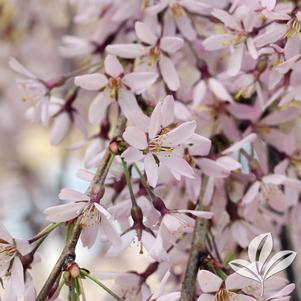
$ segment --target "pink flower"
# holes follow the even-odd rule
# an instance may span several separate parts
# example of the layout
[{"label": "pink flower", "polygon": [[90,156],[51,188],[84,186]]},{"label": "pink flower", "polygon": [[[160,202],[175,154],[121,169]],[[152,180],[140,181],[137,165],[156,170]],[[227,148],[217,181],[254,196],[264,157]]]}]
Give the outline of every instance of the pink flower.
[{"label": "pink flower", "polygon": [[[28,273],[24,273],[24,269],[20,257],[29,253],[30,252],[29,243],[25,240],[21,240],[12,238],[11,236],[2,224],[0,224],[0,277],[4,280],[5,284],[4,287],[5,289],[2,301],[7,301],[16,300],[22,296],[23,296],[26,290],[25,286],[25,282],[30,280],[29,277],[30,277]],[[30,301],[27,298],[26,301]]]},{"label": "pink flower", "polygon": [[131,126],[127,127],[123,135],[124,140],[130,145],[122,155],[128,163],[144,159],[144,166],[149,184],[153,187],[157,186],[158,176],[158,169],[161,164],[167,167],[176,179],[180,179],[181,175],[190,178],[194,178],[194,172],[192,168],[183,158],[183,146],[188,143],[195,136],[199,137],[195,133],[196,125],[195,121],[186,122],[174,128],[168,127],[174,122],[174,101],[172,96],[166,96],[163,101],[157,104],[151,116],[148,129]]},{"label": "pink flower", "polygon": [[145,117],[138,115],[140,111],[134,94],[140,94],[156,81],[157,77],[157,74],[153,72],[137,72],[125,74],[122,66],[115,56],[109,55],[105,58],[104,66],[105,70],[105,74],[100,73],[88,74],[75,77],[75,84],[84,89],[92,91],[101,91],[92,102],[89,109],[89,119],[91,123],[101,123],[106,115],[107,107],[116,101],[117,101],[126,117],[131,120],[134,111],[145,123]]},{"label": "pink flower", "polygon": [[46,215],[46,219],[53,222],[67,222],[79,217],[81,220],[81,224],[83,228],[81,238],[83,245],[89,248],[92,247],[96,240],[99,228],[101,228],[111,243],[116,246],[120,244],[120,239],[119,235],[113,226],[110,220],[112,215],[101,205],[99,203],[102,192],[100,188],[99,192],[96,187],[93,192],[89,195],[78,192],[72,189],[65,188],[60,191],[59,198],[70,202],[66,204],[47,208],[44,212]]},{"label": "pink flower", "polygon": [[205,219],[209,219],[212,218],[213,214],[214,213],[206,211],[190,210],[168,210],[168,211],[163,217],[162,222],[171,233],[172,234],[186,233],[190,233],[193,232],[194,224],[195,224],[195,220],[186,214],[190,214],[196,217],[200,217]]},{"label": "pink flower", "polygon": [[[257,59],[258,55],[255,47],[253,38],[250,34],[254,26],[256,21],[257,15],[245,6],[241,6],[239,10],[244,10],[243,14],[241,11],[236,15],[231,15],[227,12],[223,10],[219,9],[214,9],[211,14],[218,19],[229,29],[229,33],[214,35],[209,37],[203,41],[203,45],[205,49],[211,51],[230,47],[231,53],[228,64],[227,73],[231,76],[238,74],[241,68],[242,63],[244,55],[245,49],[246,48],[253,59]],[[247,18],[244,16],[249,16]],[[242,15],[244,18],[241,18]]]},{"label": "pink flower", "polygon": [[175,66],[169,56],[182,48],[184,43],[182,38],[171,36],[164,36],[159,38],[156,34],[146,23],[140,22],[135,22],[135,28],[136,34],[141,42],[147,46],[140,44],[120,44],[110,45],[106,47],[106,51],[120,57],[131,59],[145,56],[147,66],[158,66],[164,80],[170,90],[176,91],[179,87],[180,83]]},{"label": "pink flower", "polygon": [[[258,300],[245,294],[233,292],[233,284],[229,276],[225,281],[223,287],[223,280],[219,277],[211,272],[206,270],[200,270],[198,274],[198,282],[202,292],[197,301],[205,301],[222,300],[237,301],[235,300],[244,301],[253,301]],[[239,288],[239,283],[234,283],[236,288]]]},{"label": "pink flower", "polygon": [[195,40],[197,35],[192,23],[192,21],[187,13],[188,12],[208,15],[212,9],[210,5],[203,3],[199,1],[187,0],[162,0],[152,6],[148,6],[145,10],[146,14],[152,15],[156,15],[168,8],[166,15],[166,27],[173,28],[177,27],[182,35],[187,39],[191,41]]},{"label": "pink flower", "polygon": [[37,117],[38,121],[42,123],[43,125],[47,125],[49,115],[48,110],[49,100],[48,89],[45,83],[34,74],[21,64],[14,58],[10,58],[9,63],[10,67],[15,71],[21,75],[26,77],[26,79],[20,79],[16,82],[21,91],[23,100],[25,101],[29,101],[34,109],[35,115]]}]

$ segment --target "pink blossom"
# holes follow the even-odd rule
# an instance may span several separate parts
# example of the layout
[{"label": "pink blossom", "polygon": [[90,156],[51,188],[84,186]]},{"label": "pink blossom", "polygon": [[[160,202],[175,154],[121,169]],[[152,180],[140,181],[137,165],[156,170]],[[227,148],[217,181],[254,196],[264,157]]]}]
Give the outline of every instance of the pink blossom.
[{"label": "pink blossom", "polygon": [[184,43],[182,38],[170,36],[164,36],[159,38],[156,34],[146,23],[140,22],[135,22],[135,28],[136,34],[143,45],[141,44],[123,44],[109,45],[106,49],[106,51],[117,56],[131,59],[146,56],[145,58],[147,66],[158,66],[165,82],[169,88],[174,91],[178,89],[180,85],[180,83],[175,66],[169,56],[182,48]]},{"label": "pink blossom", "polygon": [[158,103],[151,116],[147,133],[143,128],[133,127],[128,127],[123,135],[123,137],[130,146],[122,155],[127,162],[133,162],[144,159],[144,165],[148,180],[151,186],[155,187],[157,185],[158,177],[158,163],[164,165],[168,168],[175,178],[179,179],[182,175],[193,179],[194,173],[192,168],[182,157],[182,146],[190,140],[195,134],[196,125],[194,121],[184,123],[172,129],[167,127],[175,120],[173,115],[174,107],[174,101],[171,96],[167,96],[163,101]]},{"label": "pink blossom", "polygon": [[107,108],[115,101],[117,101],[125,115],[130,119],[133,111],[137,114],[139,113],[135,96],[135,93],[140,94],[157,80],[157,74],[153,72],[139,72],[129,73],[124,75],[124,70],[122,66],[115,56],[108,55],[104,61],[106,75],[101,73],[88,74],[75,77],[75,84],[84,89],[92,91],[101,91],[95,98],[89,108],[89,119],[91,123],[100,123],[104,118]]},{"label": "pink blossom", "polygon": [[65,188],[60,191],[59,199],[69,201],[69,203],[47,208],[44,212],[46,215],[47,220],[54,222],[67,222],[79,217],[81,220],[81,224],[83,228],[81,238],[83,245],[89,248],[95,243],[99,229],[101,228],[111,243],[115,245],[119,245],[120,241],[119,235],[115,229],[111,221],[111,215],[103,206],[99,204],[99,195],[96,191],[90,195],[84,194],[71,189]]}]

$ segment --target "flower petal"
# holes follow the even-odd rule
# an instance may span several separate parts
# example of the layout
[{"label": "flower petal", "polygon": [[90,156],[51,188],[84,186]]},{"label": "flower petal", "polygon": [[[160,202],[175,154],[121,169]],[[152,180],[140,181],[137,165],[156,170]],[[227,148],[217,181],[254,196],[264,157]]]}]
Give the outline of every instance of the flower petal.
[{"label": "flower petal", "polygon": [[122,154],[122,159],[123,157],[128,164],[130,164],[139,161],[144,158],[144,156],[142,152],[136,148],[134,147],[128,147]]},{"label": "flower petal", "polygon": [[90,105],[89,110],[88,117],[91,124],[97,123],[101,123],[105,118],[106,116],[107,108],[112,102],[112,98],[110,98],[108,91],[104,91],[104,92],[98,94],[94,99]]},{"label": "flower petal", "polygon": [[153,45],[157,42],[158,39],[154,32],[153,32],[149,26],[142,22],[137,21],[135,24],[135,29],[137,37],[143,42],[147,44],[152,46]]},{"label": "flower petal", "polygon": [[142,150],[146,148],[147,148],[148,144],[147,143],[147,139],[145,133],[137,127],[130,126],[128,127],[127,127],[123,135],[124,140],[130,145]]},{"label": "flower petal", "polygon": [[183,47],[184,43],[183,39],[178,37],[174,37],[170,36],[171,37],[165,36],[160,41],[160,48],[164,51],[168,53],[174,53],[176,52]]},{"label": "flower petal", "polygon": [[104,62],[105,72],[109,75],[115,78],[121,75],[124,71],[124,70],[118,59],[113,55],[107,55]]},{"label": "flower petal", "polygon": [[233,100],[231,96],[224,86],[221,82],[214,78],[210,78],[208,82],[209,87],[213,94],[218,98],[223,101],[226,101],[233,102]]},{"label": "flower petal", "polygon": [[135,73],[130,73],[125,75],[122,80],[124,84],[131,88],[132,91],[137,94],[140,94],[153,84],[157,79],[158,78],[158,74],[154,72],[133,72]]},{"label": "flower petal", "polygon": [[108,45],[106,48],[106,52],[115,55],[119,57],[128,59],[132,59],[143,56],[149,52],[149,48],[144,46],[140,44],[114,44],[112,45]]},{"label": "flower petal", "polygon": [[108,81],[106,76],[103,74],[99,73],[95,73],[93,74],[89,74],[78,76],[75,77],[74,81],[75,85],[87,90],[92,90],[90,91],[98,90],[102,89],[106,85]]},{"label": "flower petal", "polygon": [[150,153],[148,154],[147,154],[144,160],[144,166],[147,177],[148,182],[152,187],[156,187],[158,179],[158,166],[152,154]]},{"label": "flower petal", "polygon": [[163,127],[165,127],[171,124],[174,120],[174,106],[175,104],[174,99],[172,95],[167,95],[163,100],[161,110],[161,122]]},{"label": "flower petal", "polygon": [[206,293],[213,293],[218,291],[223,281],[221,278],[209,271],[205,270],[200,270],[198,273],[197,277],[199,285],[202,291]]},{"label": "flower petal", "polygon": [[119,89],[118,100],[119,106],[120,106],[123,113],[130,122],[135,126],[143,130],[143,131],[147,131],[148,130],[149,122],[149,117],[144,114],[138,104],[133,92],[130,91],[124,88]]},{"label": "flower petal", "polygon": [[196,122],[194,121],[188,121],[183,123],[177,127],[166,134],[163,141],[163,145],[173,147],[184,143],[192,137],[195,131],[196,127]]},{"label": "flower petal", "polygon": [[91,199],[87,195],[72,189],[66,188],[62,188],[58,196],[60,198],[58,199],[69,201],[75,201],[73,202],[80,201],[88,201]]},{"label": "flower petal", "polygon": [[173,63],[170,58],[166,57],[167,56],[162,55],[159,62],[159,65],[162,76],[165,82],[170,90],[175,91],[179,88],[180,84],[180,81],[176,70]]}]

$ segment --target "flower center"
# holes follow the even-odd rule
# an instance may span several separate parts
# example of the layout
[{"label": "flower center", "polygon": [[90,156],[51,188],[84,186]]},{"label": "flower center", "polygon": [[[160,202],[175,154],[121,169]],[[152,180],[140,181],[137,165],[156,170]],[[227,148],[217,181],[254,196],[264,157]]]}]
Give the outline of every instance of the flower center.
[{"label": "flower center", "polygon": [[172,14],[176,17],[181,17],[183,14],[183,10],[181,6],[180,5],[176,3],[177,4],[172,4],[170,7]]},{"label": "flower center", "polygon": [[286,38],[290,38],[296,33],[300,33],[301,29],[301,22],[299,22],[296,18],[292,23],[292,24],[289,30],[286,35],[288,37]]},{"label": "flower center", "polygon": [[229,301],[229,292],[225,289],[221,289],[217,292],[216,296],[216,300],[219,301]]},{"label": "flower center", "polygon": [[163,152],[171,153],[174,149],[174,147],[163,145],[164,144],[164,140],[166,137],[166,132],[163,133],[157,136],[150,141],[148,145],[149,146],[149,150],[154,153]]},{"label": "flower center", "polygon": [[117,97],[118,91],[120,87],[121,83],[121,79],[119,78],[110,78],[108,83],[108,87],[110,92],[110,97],[115,98]]},{"label": "flower center", "polygon": [[0,242],[0,268],[2,264],[6,263],[12,259],[15,256],[16,252],[16,247],[12,245],[5,242]]},{"label": "flower center", "polygon": [[84,227],[91,227],[100,223],[101,219],[101,215],[100,213],[91,202],[84,210],[81,220],[81,225]]}]

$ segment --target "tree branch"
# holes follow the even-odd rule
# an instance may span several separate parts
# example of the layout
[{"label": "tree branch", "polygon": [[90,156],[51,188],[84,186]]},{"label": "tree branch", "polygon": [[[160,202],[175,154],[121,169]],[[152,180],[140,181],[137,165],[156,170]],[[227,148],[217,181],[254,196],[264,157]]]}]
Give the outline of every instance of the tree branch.
[{"label": "tree branch", "polygon": [[[206,236],[208,229],[208,220],[198,217],[195,223],[193,235],[189,257],[183,282],[182,283],[182,287],[180,301],[192,301],[194,297],[195,291],[195,286],[197,274],[200,266],[204,261],[207,256],[206,247]],[[202,184],[202,188],[200,194],[199,202],[196,210],[202,209],[202,201],[205,191],[207,183],[207,178],[205,178]]]},{"label": "tree branch", "polygon": [[[74,261],[76,256],[75,253],[75,249],[81,233],[81,220],[79,216],[76,221],[70,239],[67,241],[65,246],[53,269],[45,283],[35,301],[45,301],[55,283],[63,270],[64,266],[71,261]],[[115,157],[108,147],[93,179],[88,189],[88,193],[97,183],[104,183],[106,177],[108,172],[112,157]],[[117,123],[113,136],[113,140],[118,137],[121,136],[124,131],[126,120],[125,116],[120,116]]]}]

